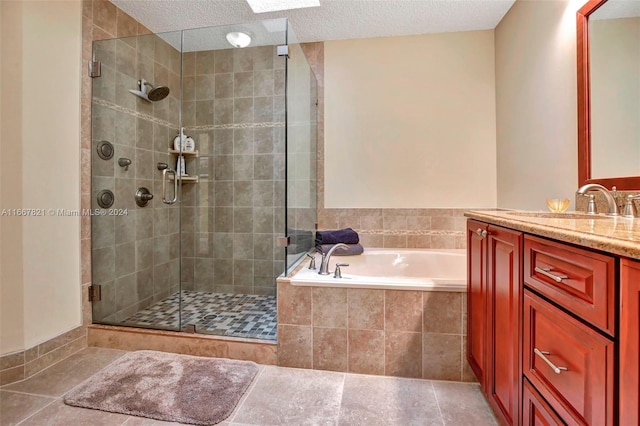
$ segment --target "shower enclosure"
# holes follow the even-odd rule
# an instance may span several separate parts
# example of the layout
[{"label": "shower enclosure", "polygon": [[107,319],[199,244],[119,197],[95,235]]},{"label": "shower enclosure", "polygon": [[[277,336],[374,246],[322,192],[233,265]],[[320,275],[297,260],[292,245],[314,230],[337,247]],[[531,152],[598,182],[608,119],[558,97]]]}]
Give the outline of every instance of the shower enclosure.
[{"label": "shower enclosure", "polygon": [[[92,120],[92,287],[94,323],[162,329],[271,340],[276,338],[276,279],[312,247],[316,218],[316,79],[286,19],[106,40],[94,42],[94,70],[101,70],[93,79]],[[234,48],[225,37],[232,32],[243,32],[251,37],[250,47]]]}]

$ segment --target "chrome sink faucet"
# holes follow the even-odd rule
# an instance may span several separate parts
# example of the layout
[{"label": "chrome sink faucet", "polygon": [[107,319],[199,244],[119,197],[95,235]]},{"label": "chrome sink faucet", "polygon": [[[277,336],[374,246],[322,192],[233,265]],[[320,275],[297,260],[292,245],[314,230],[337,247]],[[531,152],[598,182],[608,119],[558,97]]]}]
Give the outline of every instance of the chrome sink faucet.
[{"label": "chrome sink faucet", "polygon": [[[585,193],[588,191],[593,190],[601,191],[604,196],[607,203],[608,210],[606,214],[612,216],[618,216],[617,205],[615,198],[611,192],[605,187],[599,184],[591,183],[581,186],[576,192],[576,194],[584,196],[589,196]],[[587,214],[595,214],[595,211],[588,211]]]},{"label": "chrome sink faucet", "polygon": [[349,246],[343,243],[338,243],[331,247],[331,249],[325,254],[321,252],[322,256],[321,264],[320,265],[318,274],[323,275],[328,275],[330,274],[328,270],[330,258],[333,253],[337,248],[343,248],[348,250]]}]

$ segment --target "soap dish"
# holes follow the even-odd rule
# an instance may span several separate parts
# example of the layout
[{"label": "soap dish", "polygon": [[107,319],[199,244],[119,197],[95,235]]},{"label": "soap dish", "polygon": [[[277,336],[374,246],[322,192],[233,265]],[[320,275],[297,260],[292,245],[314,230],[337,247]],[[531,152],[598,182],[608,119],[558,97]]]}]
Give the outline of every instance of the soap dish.
[{"label": "soap dish", "polygon": [[570,203],[570,199],[546,199],[547,204],[551,212],[558,213],[565,212],[568,208]]}]

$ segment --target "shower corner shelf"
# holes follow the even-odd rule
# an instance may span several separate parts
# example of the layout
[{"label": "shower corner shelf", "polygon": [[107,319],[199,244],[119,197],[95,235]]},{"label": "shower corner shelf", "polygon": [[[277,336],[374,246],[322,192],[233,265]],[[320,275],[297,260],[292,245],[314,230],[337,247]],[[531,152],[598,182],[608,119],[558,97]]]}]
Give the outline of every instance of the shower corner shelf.
[{"label": "shower corner shelf", "polygon": [[[199,181],[199,177],[197,176],[182,176],[181,179],[182,183],[196,183]],[[174,177],[170,175],[169,178],[169,180],[174,180]]]},{"label": "shower corner shelf", "polygon": [[195,151],[183,151],[181,152],[176,150],[170,149],[167,151],[171,154],[179,155],[181,154],[186,157],[187,156],[192,156],[197,157],[199,156],[199,152],[197,150]]}]

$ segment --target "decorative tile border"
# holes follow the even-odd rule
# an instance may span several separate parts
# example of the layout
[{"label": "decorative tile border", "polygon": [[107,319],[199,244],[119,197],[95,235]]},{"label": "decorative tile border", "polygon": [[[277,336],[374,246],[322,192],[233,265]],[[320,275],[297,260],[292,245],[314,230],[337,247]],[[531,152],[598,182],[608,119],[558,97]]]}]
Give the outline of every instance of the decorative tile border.
[{"label": "decorative tile border", "polygon": [[136,111],[120,105],[115,104],[111,102],[95,97],[94,96],[92,100],[94,104],[101,106],[123,113],[157,124],[168,127],[172,127],[176,128],[177,124],[172,123],[165,120],[160,119],[147,114]]}]

